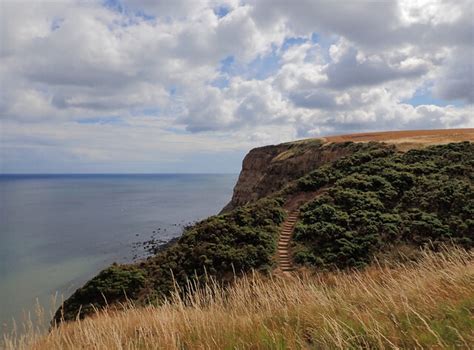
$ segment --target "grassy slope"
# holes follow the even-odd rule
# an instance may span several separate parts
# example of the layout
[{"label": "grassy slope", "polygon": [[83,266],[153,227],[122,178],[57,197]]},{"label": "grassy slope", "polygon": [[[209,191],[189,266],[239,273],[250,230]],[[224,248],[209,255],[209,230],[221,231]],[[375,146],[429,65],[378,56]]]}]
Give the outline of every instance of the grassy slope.
[{"label": "grassy slope", "polygon": [[143,262],[130,265],[114,265],[102,271],[73,294],[56,313],[54,321],[71,320],[91,314],[97,308],[131,299],[139,303],[159,302],[162,298],[168,296],[174,289],[174,283],[185,287],[188,277],[197,277],[199,281],[204,281],[209,276],[214,276],[222,281],[233,280],[233,276],[254,269],[264,271],[271,269],[280,225],[286,215],[282,208],[282,201],[274,199],[263,199],[254,204],[236,209],[229,213],[208,218],[187,229],[176,243],[153,257]]},{"label": "grassy slope", "polygon": [[[394,147],[375,143],[356,143],[346,142],[330,146],[344,148],[350,155],[330,165],[324,166],[296,182],[291,183],[276,196],[264,199],[226,214],[212,217],[187,229],[178,242],[147,261],[130,265],[114,265],[100,273],[65,302],[64,314],[57,312],[56,318],[74,319],[78,313],[82,317],[107,304],[126,302],[127,297],[137,305],[124,312],[107,310],[100,315],[74,323],[62,325],[45,338],[33,330],[23,338],[14,336],[6,339],[6,345],[11,348],[27,347],[35,342],[38,349],[91,347],[106,348],[250,348],[288,348],[311,347],[317,348],[384,347],[462,347],[474,341],[473,326],[474,297],[473,254],[459,251],[435,256],[430,252],[422,261],[408,267],[379,268],[372,265],[357,272],[349,268],[367,266],[375,256],[386,257],[398,246],[409,247],[412,251],[423,246],[437,249],[449,241],[471,249],[473,242],[473,187],[474,145],[470,143],[443,145],[401,154]],[[222,287],[209,283],[209,275],[221,282],[234,281],[234,275],[256,270],[267,273],[274,265],[274,253],[280,225],[284,218],[284,202],[302,191],[317,192],[327,192],[302,209],[302,218],[296,233],[296,258],[301,263],[330,269],[342,267],[347,269],[291,280],[269,280],[265,277],[243,277],[233,287],[225,282]],[[183,292],[189,284],[187,276],[195,276],[199,291],[190,294]],[[180,288],[176,294],[174,282]]]},{"label": "grassy slope", "polygon": [[[285,216],[283,209],[284,201],[302,190],[313,191],[328,187],[328,194],[305,208],[295,237],[298,242],[296,256],[298,262],[327,267],[350,267],[361,266],[371,261],[375,254],[391,250],[394,245],[402,243],[417,247],[440,237],[439,242],[453,241],[468,247],[472,246],[473,224],[473,195],[472,185],[474,144],[464,143],[440,146],[400,154],[392,147],[377,143],[346,143],[331,145],[332,149],[340,148],[352,155],[319,169],[296,183],[289,184],[279,195],[283,200],[267,198],[225,214],[211,217],[187,229],[177,243],[147,261],[132,265],[115,265],[103,271],[72,295],[58,312],[55,319],[74,320],[78,314],[82,317],[105,305],[122,302],[128,297],[139,304],[158,303],[174,290],[173,280],[181,287],[186,286],[188,277],[195,276],[202,282],[210,275],[221,281],[232,281],[234,274],[252,270],[269,271],[274,265],[274,257],[279,228]],[[442,213],[430,207],[434,200],[444,205]],[[458,204],[449,206],[454,197]],[[423,197],[427,205],[418,200]]]},{"label": "grassy slope", "polygon": [[468,348],[474,341],[474,253],[460,250],[452,250],[439,253],[426,252],[419,262],[401,266],[383,267],[374,264],[364,270],[303,275],[298,279],[270,279],[256,275],[249,275],[226,289],[211,283],[197,290],[185,300],[176,295],[163,305],[144,308],[129,307],[127,311],[106,311],[96,316],[73,323],[64,324],[44,336],[32,329],[22,337],[6,337],[5,342],[6,349],[125,349],[161,348],[166,349],[285,349],[312,348],[316,349],[385,348]]}]

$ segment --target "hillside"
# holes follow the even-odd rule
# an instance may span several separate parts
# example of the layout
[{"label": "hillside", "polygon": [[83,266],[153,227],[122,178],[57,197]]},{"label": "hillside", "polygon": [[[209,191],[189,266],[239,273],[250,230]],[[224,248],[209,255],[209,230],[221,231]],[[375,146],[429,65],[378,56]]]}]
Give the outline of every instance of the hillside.
[{"label": "hillside", "polygon": [[295,180],[310,171],[320,166],[337,160],[349,154],[350,150],[339,145],[343,143],[352,142],[356,143],[381,142],[395,146],[398,151],[407,151],[411,149],[417,149],[433,145],[467,141],[474,142],[474,129],[447,129],[445,130],[415,130],[351,134],[325,137],[320,139],[310,139],[276,145],[257,148],[250,151],[243,160],[242,169],[232,198],[223,211],[224,212],[268,195],[279,190],[290,181]]},{"label": "hillside", "polygon": [[[55,322],[85,317],[105,305],[116,305],[127,300],[133,300],[137,305],[160,304],[178,288],[184,297],[191,276],[197,284],[204,283],[211,277],[224,284],[233,283],[236,277],[253,270],[269,274],[282,264],[279,238],[281,226],[286,221],[289,210],[298,210],[299,214],[285,259],[297,268],[308,267],[327,270],[368,266],[374,259],[416,259],[420,248],[438,249],[445,244],[454,244],[470,250],[474,243],[474,144],[466,141],[400,151],[394,144],[375,142],[326,142],[322,140],[306,140],[252,150],[244,160],[243,169],[232,200],[223,213],[206,219],[187,229],[176,243],[145,261],[129,265],[114,265],[104,270],[73,294],[56,313]],[[472,134],[464,133],[469,141]]]},{"label": "hillside", "polygon": [[416,348],[437,349],[469,349],[474,342],[474,313],[474,258],[472,251],[452,250],[438,253],[425,252],[418,262],[387,267],[379,264],[360,271],[301,274],[299,278],[269,278],[259,275],[250,275],[239,280],[232,286],[225,289],[212,282],[196,290],[184,299],[175,294],[166,304],[144,308],[127,305],[125,311],[108,310],[94,317],[60,326],[45,336],[31,327],[23,337],[7,336],[4,341],[7,350],[35,349],[39,350],[62,349],[272,349],[412,349]]}]

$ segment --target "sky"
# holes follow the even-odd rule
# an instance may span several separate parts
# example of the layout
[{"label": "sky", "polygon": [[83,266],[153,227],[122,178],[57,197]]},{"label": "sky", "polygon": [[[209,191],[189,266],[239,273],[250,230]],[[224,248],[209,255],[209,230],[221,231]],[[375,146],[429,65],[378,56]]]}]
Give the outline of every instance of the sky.
[{"label": "sky", "polygon": [[325,0],[208,0],[116,0],[96,1],[74,0],[40,1],[0,0],[0,173],[7,173],[235,173],[240,170],[242,158],[253,147],[311,137],[367,131],[474,127],[474,2],[470,0],[427,1],[422,0],[375,1]]}]

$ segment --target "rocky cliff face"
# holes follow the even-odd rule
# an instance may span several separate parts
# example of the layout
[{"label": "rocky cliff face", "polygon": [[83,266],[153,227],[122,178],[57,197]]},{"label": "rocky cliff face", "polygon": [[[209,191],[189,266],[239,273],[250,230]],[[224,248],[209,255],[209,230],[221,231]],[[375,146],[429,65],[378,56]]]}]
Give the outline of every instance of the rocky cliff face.
[{"label": "rocky cliff face", "polygon": [[244,159],[242,169],[231,200],[221,212],[226,212],[236,207],[256,200],[279,190],[287,183],[300,177],[322,165],[336,160],[351,153],[355,149],[348,145],[353,142],[362,143],[374,141],[393,145],[400,151],[407,151],[414,148],[422,148],[430,145],[464,141],[474,142],[474,129],[419,130],[379,132],[343,135],[328,137],[321,139],[311,139],[257,148],[250,151]]},{"label": "rocky cliff face", "polygon": [[234,190],[232,199],[225,207],[222,212],[228,211],[245,204],[249,203],[282,189],[289,181],[294,180],[319,167],[349,154],[351,151],[351,147],[344,147],[345,143],[331,144],[323,144],[322,140],[313,139],[257,148],[251,150],[246,156],[243,161],[242,170]]}]

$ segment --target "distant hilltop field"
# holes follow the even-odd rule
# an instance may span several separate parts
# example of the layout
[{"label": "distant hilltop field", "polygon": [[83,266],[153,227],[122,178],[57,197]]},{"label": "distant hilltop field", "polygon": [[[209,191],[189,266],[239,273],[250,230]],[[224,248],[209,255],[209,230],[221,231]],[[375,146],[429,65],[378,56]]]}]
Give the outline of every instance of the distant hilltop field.
[{"label": "distant hilltop field", "polygon": [[286,185],[288,181],[293,181],[314,169],[337,160],[351,153],[351,148],[342,146],[351,143],[362,143],[375,142],[392,145],[399,151],[403,152],[413,149],[420,149],[432,145],[437,145],[460,142],[474,142],[474,128],[463,129],[418,130],[359,133],[300,140],[281,144],[255,148],[248,153],[244,159],[238,182],[234,189],[234,194],[232,199],[223,211],[227,211],[240,205],[245,204],[274,192]]},{"label": "distant hilltop field", "polygon": [[[467,348],[473,343],[474,273],[474,129],[452,129],[366,133],[302,140],[252,149],[243,160],[241,172],[230,201],[221,212],[186,228],[181,237],[145,260],[133,264],[113,265],[99,273],[65,301],[55,314],[52,333],[38,342],[34,348],[49,349],[53,343],[60,347],[84,340],[83,346],[119,344],[124,348],[146,348],[157,345],[166,348],[292,348]],[[12,349],[20,344],[14,339],[7,338]]]},{"label": "distant hilltop field", "polygon": [[383,142],[397,145],[397,148],[404,150],[431,145],[440,144],[444,144],[454,142],[467,141],[474,142],[474,128],[466,128],[464,129],[450,129],[428,130],[387,131],[381,132],[359,133],[325,137],[321,139],[326,142],[343,142],[347,141],[358,142],[367,142],[372,141]]}]

